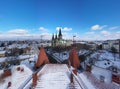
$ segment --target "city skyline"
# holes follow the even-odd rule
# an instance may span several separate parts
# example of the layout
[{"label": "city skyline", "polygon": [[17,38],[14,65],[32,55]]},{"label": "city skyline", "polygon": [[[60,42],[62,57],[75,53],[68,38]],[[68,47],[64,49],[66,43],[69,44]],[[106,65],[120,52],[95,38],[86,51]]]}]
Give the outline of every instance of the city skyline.
[{"label": "city skyline", "polygon": [[42,38],[50,39],[52,38],[52,34],[54,34],[58,33],[58,29],[61,28],[63,34],[63,38],[68,39],[72,39],[72,36],[76,35],[75,39],[86,40],[99,40],[116,39],[120,39],[120,10],[119,12],[120,6],[120,1],[118,0],[0,0],[0,39],[17,38],[27,37],[28,38],[38,38],[42,36],[45,36]]}]

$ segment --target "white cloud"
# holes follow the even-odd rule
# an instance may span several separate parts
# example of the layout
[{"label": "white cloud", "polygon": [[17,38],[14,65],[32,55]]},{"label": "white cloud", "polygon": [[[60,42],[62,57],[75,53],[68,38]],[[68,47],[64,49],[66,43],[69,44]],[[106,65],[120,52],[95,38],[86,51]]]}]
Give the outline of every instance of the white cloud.
[{"label": "white cloud", "polygon": [[106,25],[101,26],[97,24],[95,26],[94,24],[91,28],[91,30],[101,30],[106,27],[108,26]]},{"label": "white cloud", "polygon": [[8,33],[11,34],[19,34],[17,35],[21,34],[24,35],[22,34],[27,34],[28,32],[28,30],[24,29],[12,29],[14,30],[9,30]]},{"label": "white cloud", "polygon": [[116,32],[116,33],[120,34],[120,31]]},{"label": "white cloud", "polygon": [[49,31],[47,30],[49,29],[43,28],[45,27],[40,27],[39,30],[44,33]]},{"label": "white cloud", "polygon": [[56,27],[56,30],[62,29],[60,30],[65,31],[71,31],[73,29],[68,27],[61,28],[63,27]]},{"label": "white cloud", "polygon": [[114,30],[120,27],[118,26],[112,26],[114,27],[110,27],[109,30]]},{"label": "white cloud", "polygon": [[66,31],[71,31],[73,29],[71,28],[65,27],[61,30]]},{"label": "white cloud", "polygon": [[94,34],[94,32],[87,32],[84,34]]},{"label": "white cloud", "polygon": [[101,34],[105,36],[107,36],[111,34],[110,32],[104,30],[100,32],[102,33]]}]

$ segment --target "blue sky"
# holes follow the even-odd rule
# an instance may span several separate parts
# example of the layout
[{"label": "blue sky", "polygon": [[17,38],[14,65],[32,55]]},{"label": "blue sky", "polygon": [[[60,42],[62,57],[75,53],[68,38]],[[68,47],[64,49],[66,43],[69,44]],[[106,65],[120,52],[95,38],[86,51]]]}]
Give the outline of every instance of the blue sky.
[{"label": "blue sky", "polygon": [[36,37],[45,36],[42,38],[50,39],[52,34],[58,32],[57,30],[59,27],[62,28],[63,36],[65,39],[69,39],[74,35],[76,35],[76,40],[78,39],[91,40],[116,39],[120,38],[120,0],[0,0],[0,38],[19,37]]}]

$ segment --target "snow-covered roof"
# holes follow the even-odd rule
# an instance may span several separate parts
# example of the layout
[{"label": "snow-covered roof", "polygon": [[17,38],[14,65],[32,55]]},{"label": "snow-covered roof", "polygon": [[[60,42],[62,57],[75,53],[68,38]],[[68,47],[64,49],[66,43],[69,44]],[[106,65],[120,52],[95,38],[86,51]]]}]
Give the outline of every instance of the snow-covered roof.
[{"label": "snow-covered roof", "polygon": [[79,55],[85,55],[83,54],[90,52],[87,50],[80,50],[79,53]]},{"label": "snow-covered roof", "polygon": [[[101,51],[98,51],[94,53],[89,57],[91,58],[95,58],[99,60],[104,60],[105,59],[110,60],[114,60],[114,58],[113,54],[109,52],[104,50],[99,50]],[[117,58],[116,58],[117,60],[119,59]]]},{"label": "snow-covered roof", "polygon": [[6,51],[0,51],[0,54],[5,54]]},{"label": "snow-covered roof", "polygon": [[97,61],[96,60],[95,65],[102,68],[108,68],[114,64],[110,61],[104,60],[102,61]]},{"label": "snow-covered roof", "polygon": [[91,55],[90,58],[95,59],[99,59],[97,60],[96,60],[95,65],[103,68],[107,68],[111,66],[114,66],[118,68],[119,70],[120,68],[120,61],[117,53],[115,56],[115,58],[113,54],[107,51],[103,50],[100,50],[96,52]]},{"label": "snow-covered roof", "polygon": [[[84,78],[85,76],[88,81],[83,80],[83,81],[88,82],[89,81],[95,88],[96,89],[119,89],[120,87],[118,84],[112,82],[110,83],[104,83],[97,79],[92,73],[88,72],[83,72],[83,74],[81,75],[84,75],[80,77],[83,77],[84,76]],[[90,88],[90,89],[94,89],[92,88]],[[89,85],[87,86],[89,87]],[[86,83],[86,85],[87,85],[87,84]],[[88,88],[88,89],[89,89],[89,88]]]},{"label": "snow-covered roof", "polygon": [[12,49],[13,48],[17,48],[15,47],[19,48],[19,49],[28,47],[28,44],[13,44],[11,45],[10,45],[6,48]]},{"label": "snow-covered roof", "polygon": [[[0,84],[0,89],[7,89],[8,82],[11,82],[12,84],[10,88],[8,89],[23,89],[21,87],[25,82],[26,81],[27,81],[32,74],[32,71],[24,65],[19,65],[21,66],[14,66],[12,69],[12,75],[8,77],[5,78],[3,84],[1,81]],[[17,67],[24,68],[24,71],[23,72],[19,71],[17,71]]]},{"label": "snow-covered roof", "polygon": [[53,56],[57,57],[58,60],[62,61],[67,60],[69,56],[69,52],[68,52],[64,51],[66,52],[56,53],[58,52],[53,53]]},{"label": "snow-covered roof", "polygon": [[0,62],[5,62],[6,58],[7,57],[1,57],[0,60]]},{"label": "snow-covered roof", "polygon": [[2,50],[6,47],[0,47],[0,50]]},{"label": "snow-covered roof", "polygon": [[18,59],[26,59],[31,57],[31,55],[20,55],[19,54]]}]

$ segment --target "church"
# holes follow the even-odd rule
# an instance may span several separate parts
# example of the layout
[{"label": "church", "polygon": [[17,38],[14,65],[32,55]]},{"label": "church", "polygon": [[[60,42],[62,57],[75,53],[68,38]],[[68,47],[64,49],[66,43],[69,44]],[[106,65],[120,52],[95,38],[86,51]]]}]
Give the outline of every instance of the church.
[{"label": "church", "polygon": [[53,33],[52,37],[51,46],[54,47],[61,46],[65,46],[66,42],[62,37],[62,34],[61,29],[60,27],[58,35],[56,34],[55,36]]}]

